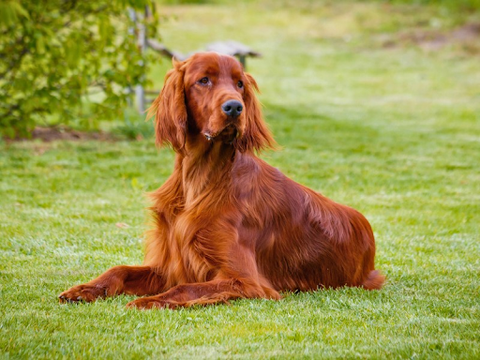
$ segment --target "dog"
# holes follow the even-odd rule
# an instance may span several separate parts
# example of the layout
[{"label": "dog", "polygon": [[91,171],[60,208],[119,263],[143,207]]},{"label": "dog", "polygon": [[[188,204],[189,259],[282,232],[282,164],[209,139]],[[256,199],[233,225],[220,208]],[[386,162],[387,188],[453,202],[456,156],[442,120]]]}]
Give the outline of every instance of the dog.
[{"label": "dog", "polygon": [[173,173],[161,187],[152,193],[154,226],[147,234],[145,258],[142,266],[115,266],[97,278],[61,293],[59,297],[61,302],[93,301],[98,298],[123,294],[143,296],[126,305],[138,309],[184,307],[222,303],[241,298],[262,298],[280,300],[282,291],[312,291],[320,288],[359,287],[370,290],[381,288],[386,278],[374,268],[375,242],[371,226],[364,216],[352,208],[339,204],[316,192],[293,181],[255,155],[261,150],[275,147],[275,142],[262,117],[260,105],[254,93],[259,90],[254,79],[235,58],[215,53],[198,53],[183,62],[173,61],[174,68],[167,73],[164,87],[148,112],[155,117],[156,143],[160,146],[170,145],[176,153]]}]

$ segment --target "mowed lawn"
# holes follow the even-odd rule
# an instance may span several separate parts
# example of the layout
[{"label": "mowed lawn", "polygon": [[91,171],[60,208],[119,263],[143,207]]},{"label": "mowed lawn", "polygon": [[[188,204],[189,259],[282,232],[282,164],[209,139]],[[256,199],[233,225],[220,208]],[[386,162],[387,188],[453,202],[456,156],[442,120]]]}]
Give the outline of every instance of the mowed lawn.
[{"label": "mowed lawn", "polygon": [[[264,54],[261,59],[248,59],[248,69],[259,82],[265,117],[282,149],[260,155],[293,179],[363,212],[373,225],[377,243],[376,265],[389,279],[382,290],[371,292],[359,289],[323,290],[311,293],[285,294],[283,301],[241,300],[225,305],[180,310],[128,311],[124,305],[135,297],[123,296],[90,304],[60,305],[56,295],[75,284],[87,281],[113,265],[142,263],[142,232],[147,228],[146,193],[159,187],[171,173],[174,155],[169,149],[156,150],[152,137],[141,141],[22,142],[0,144],[0,358],[166,358],[171,359],[240,358],[244,359],[337,358],[480,358],[480,36],[469,37],[466,25],[480,23],[480,14],[447,8],[391,5],[380,2],[286,1],[265,0],[258,2],[225,2],[219,5],[161,5],[163,43],[185,54],[215,40],[238,39]],[[159,89],[170,63],[160,60],[153,73],[154,88]]]}]

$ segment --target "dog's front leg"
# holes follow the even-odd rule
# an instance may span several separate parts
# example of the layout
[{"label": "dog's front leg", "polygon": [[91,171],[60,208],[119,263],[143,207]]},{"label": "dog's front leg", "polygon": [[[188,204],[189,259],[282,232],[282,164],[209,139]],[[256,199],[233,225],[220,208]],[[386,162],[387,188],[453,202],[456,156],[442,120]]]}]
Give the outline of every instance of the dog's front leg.
[{"label": "dog's front leg", "polygon": [[[273,299],[277,300],[281,298],[280,294],[258,273],[254,253],[250,250],[241,245],[236,241],[232,241],[229,249],[216,255],[210,254],[209,258],[216,259],[218,266],[216,269],[217,274],[211,281],[181,284],[176,286],[161,294],[138,299],[127,304],[128,307],[134,307],[142,309],[159,308],[167,308],[188,307],[196,305],[206,305],[218,303],[224,303],[230,300],[241,298],[260,298]],[[227,257],[222,259],[222,255]]]},{"label": "dog's front leg", "polygon": [[121,294],[138,295],[146,295],[157,294],[165,290],[164,287],[165,282],[162,276],[154,271],[150,266],[115,266],[96,278],[87,283],[75,286],[63,292],[59,296],[60,302],[74,302],[83,301],[90,302],[94,301],[98,298],[104,298],[108,296],[113,296]]},{"label": "dog's front leg", "polygon": [[241,298],[263,298],[277,300],[281,298],[280,294],[276,291],[270,288],[263,287],[250,278],[231,278],[227,279],[216,279],[208,282],[185,284],[179,285],[172,288],[163,294],[141,298],[128,303],[126,307],[143,309],[160,308],[167,308],[174,309],[180,307],[190,307],[196,305],[202,306],[219,303],[226,303],[230,300]]}]

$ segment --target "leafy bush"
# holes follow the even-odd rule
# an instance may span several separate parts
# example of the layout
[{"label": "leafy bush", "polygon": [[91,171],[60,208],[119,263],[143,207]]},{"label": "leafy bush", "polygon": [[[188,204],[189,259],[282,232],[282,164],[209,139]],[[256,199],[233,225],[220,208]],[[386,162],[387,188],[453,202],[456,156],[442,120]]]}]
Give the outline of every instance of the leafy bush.
[{"label": "leafy bush", "polygon": [[[154,10],[152,0],[104,0],[88,1],[66,0],[0,0],[0,89],[0,136],[8,137],[25,136],[38,124],[47,122],[82,125],[91,128],[96,126],[95,118],[110,119],[120,116],[134,85],[145,83],[147,55],[141,52],[134,33],[134,25],[129,16],[129,8],[144,12],[146,6]],[[155,33],[157,20],[154,12],[142,20],[150,34]]]}]

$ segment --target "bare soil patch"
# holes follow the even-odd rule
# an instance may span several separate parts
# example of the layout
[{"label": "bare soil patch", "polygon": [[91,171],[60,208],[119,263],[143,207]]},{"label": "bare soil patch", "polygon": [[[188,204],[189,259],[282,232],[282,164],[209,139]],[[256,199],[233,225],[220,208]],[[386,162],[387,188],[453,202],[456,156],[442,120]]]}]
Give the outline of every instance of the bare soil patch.
[{"label": "bare soil patch", "polygon": [[385,40],[383,46],[388,48],[400,46],[403,44],[414,44],[424,49],[434,51],[439,50],[445,46],[458,44],[477,48],[478,52],[480,52],[480,23],[469,23],[450,31],[428,30],[416,29],[401,33],[394,38],[393,37]]},{"label": "bare soil patch", "polygon": [[49,142],[61,140],[74,141],[89,140],[108,141],[112,141],[116,139],[112,134],[104,132],[93,132],[81,131],[72,129],[65,127],[37,127],[33,130],[31,138],[19,138],[14,141],[26,141],[34,139],[38,139],[45,142]]}]

